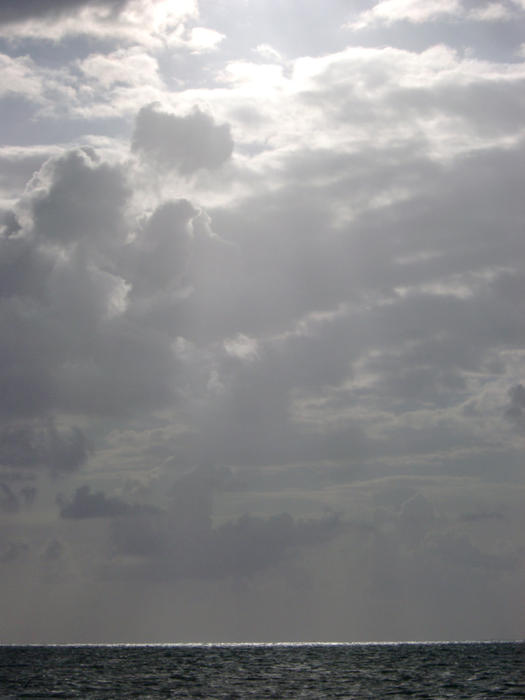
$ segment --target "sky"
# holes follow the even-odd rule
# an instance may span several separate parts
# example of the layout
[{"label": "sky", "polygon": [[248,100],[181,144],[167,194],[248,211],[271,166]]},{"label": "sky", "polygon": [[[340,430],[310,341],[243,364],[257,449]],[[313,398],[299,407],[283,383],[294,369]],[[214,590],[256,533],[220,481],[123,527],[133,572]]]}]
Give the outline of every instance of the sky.
[{"label": "sky", "polygon": [[525,637],[525,484],[523,479],[525,414],[525,206],[525,0],[4,0],[0,5],[0,605],[0,643],[89,642],[338,641],[517,639]]}]

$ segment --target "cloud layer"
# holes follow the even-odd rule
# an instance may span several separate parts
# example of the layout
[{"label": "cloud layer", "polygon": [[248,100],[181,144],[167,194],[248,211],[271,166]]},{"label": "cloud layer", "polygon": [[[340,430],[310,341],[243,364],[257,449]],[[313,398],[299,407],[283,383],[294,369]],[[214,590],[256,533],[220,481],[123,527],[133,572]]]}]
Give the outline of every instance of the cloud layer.
[{"label": "cloud layer", "polygon": [[[523,626],[516,612],[523,585],[523,297],[524,65],[518,43],[462,46],[481,20],[498,36],[524,17],[520,4],[367,2],[329,17],[312,1],[303,11],[320,22],[315,47],[281,30],[264,34],[279,8],[275,3],[236,6],[229,14],[216,5],[129,0],[125,2],[6,3],[0,12],[1,60],[6,80],[0,98],[10,116],[0,155],[0,496],[2,592],[7,603],[6,635],[13,641],[131,640],[188,639],[350,639],[520,637]],[[77,625],[74,609],[91,610],[90,618]],[[459,36],[448,41],[452,19]]]}]

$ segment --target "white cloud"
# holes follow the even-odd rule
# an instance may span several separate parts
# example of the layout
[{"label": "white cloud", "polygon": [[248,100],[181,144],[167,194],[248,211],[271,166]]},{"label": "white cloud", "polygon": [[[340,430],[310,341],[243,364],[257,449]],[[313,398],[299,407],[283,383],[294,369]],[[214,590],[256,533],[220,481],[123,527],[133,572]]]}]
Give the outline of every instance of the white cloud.
[{"label": "white cloud", "polygon": [[361,13],[356,20],[348,25],[352,29],[362,29],[368,26],[380,23],[390,24],[399,21],[408,21],[416,24],[429,21],[445,16],[457,16],[461,14],[461,4],[459,0],[382,0],[370,9]]},{"label": "white cloud", "polygon": [[243,360],[251,360],[257,358],[257,341],[254,339],[242,334],[238,334],[237,336],[224,340],[224,346],[227,353],[233,357],[236,357]]},{"label": "white cloud", "polygon": [[36,101],[40,100],[42,96],[42,82],[38,75],[37,68],[32,59],[28,56],[24,56],[13,58],[4,54],[0,54],[0,68],[3,77],[0,92],[0,96],[18,95],[23,96]]},{"label": "white cloud", "polygon": [[159,88],[163,86],[159,74],[157,61],[152,56],[137,48],[121,49],[109,54],[92,54],[80,62],[79,67],[85,77],[100,84],[100,88],[105,89],[111,88],[117,83],[127,85],[138,86],[146,84]]},{"label": "white cloud", "polygon": [[500,3],[495,2],[487,4],[483,7],[476,8],[470,11],[468,15],[469,18],[479,21],[484,21],[488,22],[506,20],[512,18],[513,14],[508,7]]},{"label": "white cloud", "polygon": [[278,62],[282,61],[282,57],[280,53],[274,48],[268,44],[260,44],[255,48],[255,52],[263,58],[271,62]]},{"label": "white cloud", "polygon": [[[469,3],[462,0],[383,0],[373,5],[371,9],[362,11],[355,20],[348,23],[346,27],[353,30],[359,30],[382,25],[389,25],[403,21],[418,24],[446,19],[450,21],[465,20],[487,22],[496,22],[512,19],[515,15],[515,11],[505,4],[498,2],[489,2],[475,6],[471,8]],[[518,0],[514,5],[523,6]]]},{"label": "white cloud", "polygon": [[190,38],[186,46],[197,53],[203,51],[207,51],[215,49],[222,42],[226,35],[211,29],[203,27],[195,27],[191,29]]}]

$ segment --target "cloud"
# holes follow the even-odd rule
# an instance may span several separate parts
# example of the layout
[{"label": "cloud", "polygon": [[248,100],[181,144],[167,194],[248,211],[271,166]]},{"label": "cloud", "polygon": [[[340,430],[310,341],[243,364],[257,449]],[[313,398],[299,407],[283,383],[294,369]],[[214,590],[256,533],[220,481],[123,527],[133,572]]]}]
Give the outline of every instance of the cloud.
[{"label": "cloud", "polygon": [[126,516],[134,514],[143,510],[140,506],[130,504],[116,497],[109,497],[100,491],[93,491],[87,484],[76,489],[72,499],[68,501],[62,497],[57,498],[60,506],[60,517],[68,519],[80,519],[93,518],[116,517]]},{"label": "cloud", "polygon": [[137,87],[147,84],[149,87],[153,86],[159,88],[163,86],[159,74],[157,60],[147,52],[137,47],[127,49],[121,49],[107,54],[93,53],[81,61],[78,65],[84,76],[105,91],[116,86],[125,84]]},{"label": "cloud", "polygon": [[181,174],[189,175],[203,168],[212,169],[219,167],[230,157],[233,149],[233,142],[228,124],[217,125],[211,116],[197,109],[188,115],[182,117],[158,110],[153,104],[141,109],[136,118],[131,148],[157,165],[169,170],[178,170]]},{"label": "cloud", "polygon": [[5,546],[0,553],[0,563],[10,563],[15,562],[24,558],[28,552],[29,548],[28,543],[21,541],[12,541]]},{"label": "cloud", "polygon": [[521,384],[517,384],[509,389],[508,394],[510,399],[510,403],[505,410],[505,416],[517,426],[515,427],[523,427],[525,424],[525,387]]},{"label": "cloud", "polygon": [[87,6],[98,7],[104,7],[117,14],[126,4],[129,0],[5,0],[0,9],[0,23],[15,23],[25,19],[48,17],[55,18],[73,11]]},{"label": "cloud", "polygon": [[463,0],[427,0],[423,2],[416,0],[383,0],[373,5],[370,9],[362,11],[354,21],[350,22],[346,26],[355,30],[359,30],[379,25],[390,25],[396,22],[406,21],[415,24],[438,21],[444,19],[449,21],[463,19],[475,21],[489,22],[507,20],[514,16],[514,8],[499,2],[486,3],[470,2]]},{"label": "cloud", "polygon": [[492,512],[484,512],[466,513],[459,517],[464,522],[474,523],[486,521],[502,520],[505,516],[500,512],[494,511]]},{"label": "cloud", "polygon": [[[1,342],[3,401],[3,416],[26,418],[52,416],[61,411],[94,414],[101,410],[119,413],[149,403],[161,406],[172,392],[172,376],[176,365],[171,336],[159,330],[153,331],[138,318],[126,315],[129,294],[136,274],[138,293],[140,275],[155,273],[145,268],[146,254],[137,268],[137,255],[125,241],[131,226],[124,211],[129,197],[123,168],[98,162],[92,153],[75,151],[49,160],[32,180],[20,208],[0,241],[0,260],[6,274],[2,277],[0,324],[11,329]],[[159,251],[160,257],[167,252],[165,248]]]},{"label": "cloud", "polygon": [[41,555],[42,559],[47,562],[54,562],[59,560],[62,558],[64,551],[64,546],[62,542],[55,538],[46,543],[45,547]]},{"label": "cloud", "polygon": [[0,192],[4,199],[7,216],[12,217],[11,207],[15,205],[26,185],[34,173],[38,171],[44,162],[61,151],[59,147],[53,145],[49,146],[26,147],[8,146],[0,147]]},{"label": "cloud", "polygon": [[128,194],[125,181],[120,168],[97,162],[97,158],[92,150],[72,151],[59,158],[49,161],[29,184],[34,234],[64,244],[81,239],[93,242],[95,237],[115,239],[121,227],[122,208]]},{"label": "cloud", "polygon": [[[444,618],[455,634],[483,630],[483,615],[464,628],[456,621],[458,609],[474,612],[497,596],[502,610],[518,599],[520,542],[515,527],[522,503],[520,441],[502,439],[502,416],[522,421],[517,378],[522,375],[523,223],[523,63],[498,61],[451,47],[435,22],[414,39],[425,48],[408,49],[398,26],[398,45],[357,45],[279,61],[295,51],[279,41],[270,49],[262,35],[240,57],[231,34],[220,51],[197,57],[188,50],[192,35],[200,53],[218,37],[167,19],[165,3],[127,3],[117,20],[95,5],[13,26],[19,37],[55,28],[57,37],[71,36],[72,22],[108,43],[70,41],[40,49],[30,41],[21,46],[32,58],[9,55],[10,84],[31,100],[34,126],[19,122],[27,143],[41,139],[44,145],[2,149],[5,189],[0,240],[0,452],[5,547],[22,533],[33,545],[16,566],[28,571],[35,602],[17,593],[9,627],[19,636],[20,609],[31,630],[38,600],[64,600],[92,613],[89,596],[115,610],[112,623],[96,611],[91,633],[123,631],[144,640],[143,629],[198,635],[285,632],[317,636],[439,634]],[[74,619],[63,610],[56,617],[57,629],[75,631]],[[110,490],[128,479],[143,486],[132,495]],[[53,86],[62,80],[65,90],[49,112]],[[460,513],[494,513],[503,518],[460,519]],[[20,487],[23,479],[38,486],[38,500]],[[71,137],[101,149],[59,145]],[[56,501],[57,477],[66,496]],[[131,155],[124,131],[133,131]],[[14,577],[1,588],[15,591]],[[68,55],[60,70],[49,67]]]},{"label": "cloud", "polygon": [[0,54],[0,68],[4,77],[0,91],[0,97],[19,95],[33,100],[40,101],[42,94],[42,83],[38,75],[36,66],[33,61],[29,56],[11,57],[5,54]]},{"label": "cloud", "polygon": [[[505,68],[464,60],[442,45],[418,54],[404,50],[350,49],[331,56],[294,63],[294,89],[280,96],[280,113],[284,126],[268,149],[249,159],[234,154],[230,126],[197,109],[181,117],[150,105],[138,112],[133,139],[136,162],[108,163],[86,148],[50,159],[31,180],[3,238],[5,318],[17,333],[6,349],[6,380],[19,415],[63,413],[119,418],[168,409],[174,412],[177,438],[167,437],[165,451],[186,468],[200,462],[249,466],[325,461],[344,463],[350,471],[375,454],[385,459],[389,444],[394,453],[434,454],[440,439],[452,451],[472,441],[475,423],[451,414],[445,419],[433,411],[456,411],[466,399],[469,373],[484,371],[501,346],[518,342],[513,300],[523,281],[512,263],[521,253],[515,227],[520,215],[519,179],[522,168],[516,85],[524,78],[519,63]],[[465,138],[456,151],[435,127],[436,114]],[[171,171],[203,178],[184,178],[178,185],[188,196],[175,197],[166,175]],[[223,187],[221,195],[206,211],[196,201]],[[41,352],[14,355],[30,336]],[[311,120],[293,122],[294,140],[290,141],[291,115],[299,110]],[[415,427],[409,412],[416,408],[424,413]],[[505,245],[495,245],[491,232],[496,226]],[[480,110],[471,110],[465,95],[478,99]],[[486,331],[487,313],[492,327],[500,329],[490,338]],[[224,178],[213,178],[211,171],[222,165]],[[168,197],[154,190],[160,178]],[[315,141],[325,133],[332,143]],[[502,111],[485,108],[496,101]],[[217,100],[213,113],[224,114]],[[161,165],[163,176],[150,178]],[[503,136],[513,147],[498,143]]]},{"label": "cloud", "polygon": [[57,429],[53,423],[42,423],[34,422],[4,423],[0,430],[0,466],[18,469],[46,468],[55,473],[68,472],[77,468],[85,462],[89,454],[90,448],[87,439],[81,429],[77,427],[69,429]]},{"label": "cloud", "polygon": [[186,199],[163,202],[144,223],[137,235],[136,244],[130,264],[133,266],[130,274],[133,281],[132,294],[139,296],[151,296],[174,287],[184,287],[192,244],[192,230],[193,222],[199,213]]},{"label": "cloud", "polygon": [[514,569],[517,564],[516,559],[511,555],[505,553],[491,554],[483,552],[473,545],[467,538],[455,533],[442,533],[438,534],[434,534],[429,538],[428,545],[431,553],[436,556],[445,560],[456,566],[499,571],[505,571]]},{"label": "cloud", "polygon": [[468,13],[468,18],[480,21],[486,21],[488,22],[508,20],[513,18],[514,14],[508,6],[498,2],[492,2],[480,7],[475,7]]},{"label": "cloud", "polygon": [[104,41],[160,47],[168,42],[174,45],[195,47],[190,38],[183,38],[186,21],[197,17],[198,12],[195,0],[178,0],[177,4],[168,0],[95,0],[23,0],[19,3],[9,0],[0,9],[0,35],[12,41],[23,39],[50,39],[59,41],[67,37],[87,36]]},{"label": "cloud", "polygon": [[197,53],[204,51],[208,51],[215,50],[224,39],[225,35],[212,29],[201,27],[195,27],[191,29],[189,41],[187,45],[190,49]]},{"label": "cloud", "polygon": [[270,62],[276,62],[280,63],[282,61],[282,57],[280,53],[274,48],[268,44],[259,44],[254,50],[260,57]]},{"label": "cloud", "polygon": [[16,495],[13,491],[8,485],[4,483],[0,483],[0,511],[6,513],[15,513],[19,511],[20,507],[19,500]]},{"label": "cloud", "polygon": [[396,21],[405,20],[415,23],[427,22],[441,16],[455,16],[461,12],[461,3],[457,0],[428,0],[424,2],[418,2],[418,0],[382,0],[370,9],[362,12],[356,21],[349,26],[355,29],[361,29],[371,24],[380,22],[391,23]]},{"label": "cloud", "polygon": [[132,517],[116,519],[112,524],[113,540],[119,557],[134,557],[136,561],[123,559],[116,561],[115,574],[125,575],[129,565],[136,575],[149,578],[174,580],[182,578],[211,579],[226,577],[240,578],[253,576],[261,571],[278,564],[301,548],[318,546],[340,534],[342,526],[337,516],[329,516],[319,519],[297,520],[285,513],[268,518],[246,515],[213,527],[211,520],[211,494],[218,486],[217,475],[197,470],[178,480],[174,487],[170,504],[166,511],[137,514]]}]

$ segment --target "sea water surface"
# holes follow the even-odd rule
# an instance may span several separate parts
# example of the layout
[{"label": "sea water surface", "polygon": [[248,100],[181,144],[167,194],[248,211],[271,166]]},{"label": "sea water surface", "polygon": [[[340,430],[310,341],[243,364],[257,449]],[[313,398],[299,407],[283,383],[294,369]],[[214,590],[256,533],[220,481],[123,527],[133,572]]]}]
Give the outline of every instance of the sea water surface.
[{"label": "sea water surface", "polygon": [[219,699],[268,698],[378,698],[525,698],[525,642],[470,643],[325,644],[134,645],[0,646],[0,698],[78,698],[98,700],[113,698],[193,698]]}]

